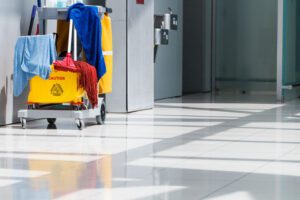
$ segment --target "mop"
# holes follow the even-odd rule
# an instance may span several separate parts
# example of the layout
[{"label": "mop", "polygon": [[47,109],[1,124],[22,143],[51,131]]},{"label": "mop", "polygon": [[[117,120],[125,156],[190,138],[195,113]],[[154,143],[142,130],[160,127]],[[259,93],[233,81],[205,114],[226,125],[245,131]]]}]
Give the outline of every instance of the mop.
[{"label": "mop", "polygon": [[97,106],[98,104],[98,99],[97,82],[98,84],[97,72],[95,68],[87,63],[82,61],[77,61],[77,32],[75,28],[74,31],[74,60],[72,59],[71,50],[72,37],[73,21],[74,20],[70,19],[69,32],[68,51],[66,57],[61,61],[56,61],[53,63],[54,67],[54,69],[61,71],[63,71],[76,72],[80,74],[79,83],[79,87],[84,88],[87,94],[89,100],[93,108]]},{"label": "mop", "polygon": [[85,62],[81,61],[75,61],[75,64],[78,69],[79,67],[80,74],[79,83],[79,87],[83,87],[86,92],[89,100],[93,108],[97,106],[98,104],[98,92],[97,81],[98,83],[97,73],[95,67],[92,66]]},{"label": "mop", "polygon": [[[66,57],[61,61],[55,61],[53,64],[53,65],[56,70],[65,71],[75,72],[79,72],[79,70],[80,69],[76,68],[73,58],[72,60],[71,50],[72,36],[73,25],[73,21],[71,18],[69,26],[69,34],[68,49]],[[75,43],[74,46],[74,51],[77,51],[76,49]],[[76,33],[76,30],[74,30],[74,35],[78,35]],[[77,44],[77,40],[75,36],[74,44],[75,42],[75,40]],[[77,57],[77,52],[76,53],[75,55],[74,53],[74,57]]]}]

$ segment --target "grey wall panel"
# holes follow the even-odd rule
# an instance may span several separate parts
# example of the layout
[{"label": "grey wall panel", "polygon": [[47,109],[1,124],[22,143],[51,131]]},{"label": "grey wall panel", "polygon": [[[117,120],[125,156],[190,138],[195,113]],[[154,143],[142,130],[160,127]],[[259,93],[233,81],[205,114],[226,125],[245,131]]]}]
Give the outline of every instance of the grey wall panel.
[{"label": "grey wall panel", "polygon": [[0,108],[1,112],[0,117],[0,125],[8,124],[17,121],[16,114],[18,109],[25,106],[27,96],[26,91],[21,97],[15,98],[13,96],[13,81],[12,77],[13,71],[13,64],[14,48],[17,38],[21,35],[27,33],[32,4],[32,0],[25,0],[21,1],[17,0],[12,0],[1,5],[0,10],[0,25],[4,31],[0,32],[0,85]]},{"label": "grey wall panel", "polygon": [[126,64],[127,56],[127,33],[126,14],[127,0],[107,0],[107,6],[112,8],[113,12],[110,16],[112,21],[113,37],[114,62],[113,79],[113,92],[107,95],[107,108],[108,112],[127,112],[127,63]]},{"label": "grey wall panel", "polygon": [[153,107],[153,90],[154,86],[153,81],[153,73],[154,69],[153,58],[153,44],[154,4],[153,0],[149,1],[145,1],[145,5],[137,5],[135,0],[107,0],[107,6],[113,8],[113,13],[111,14],[113,30],[114,56],[113,90],[111,94],[107,95],[108,112],[125,112],[138,110]]},{"label": "grey wall panel", "polygon": [[127,90],[127,78],[126,76],[127,72],[127,68],[126,63],[127,57],[126,53],[127,51],[126,38],[127,40],[126,27],[126,21],[116,21],[112,20],[113,35],[114,40],[113,42],[114,54],[114,58],[113,81],[113,92],[107,96],[107,106],[108,112],[127,112],[127,98],[126,94]]},{"label": "grey wall panel", "polygon": [[154,0],[146,0],[144,5],[140,5],[136,4],[136,0],[128,0],[128,59],[127,63],[128,71],[128,110],[129,112],[143,109],[152,108],[154,104],[154,54],[153,49],[154,27],[153,29],[154,21]]},{"label": "grey wall panel", "polygon": [[127,9],[127,0],[107,0],[107,7],[109,7],[113,9],[113,13],[109,15],[112,17],[113,21],[126,21]]},{"label": "grey wall panel", "polygon": [[170,38],[169,45],[165,46],[160,46],[158,50],[155,66],[155,99],[160,99],[178,96],[182,95],[182,56],[183,24],[183,0],[155,0],[155,14],[161,15],[167,12],[169,7],[173,9],[173,12],[179,16],[179,26],[178,31],[170,31]]}]

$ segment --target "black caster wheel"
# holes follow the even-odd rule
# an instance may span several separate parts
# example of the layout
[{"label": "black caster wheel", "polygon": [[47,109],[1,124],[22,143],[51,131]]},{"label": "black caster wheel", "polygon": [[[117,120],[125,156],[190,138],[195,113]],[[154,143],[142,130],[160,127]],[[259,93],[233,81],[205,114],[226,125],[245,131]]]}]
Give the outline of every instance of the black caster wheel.
[{"label": "black caster wheel", "polygon": [[38,104],[32,104],[28,105],[28,110],[31,110],[38,109],[39,105],[38,107]]},{"label": "black caster wheel", "polygon": [[47,118],[47,122],[50,124],[55,124],[56,120],[56,118]]},{"label": "black caster wheel", "polygon": [[76,124],[79,130],[83,130],[85,126],[85,125],[84,121],[80,119],[81,120],[76,120]]},{"label": "black caster wheel", "polygon": [[20,122],[21,120],[21,125],[23,129],[26,129],[27,124],[27,120],[25,118],[21,118]]},{"label": "black caster wheel", "polygon": [[106,116],[106,105],[104,101],[103,101],[100,107],[100,115],[96,116],[96,120],[98,125],[103,125],[105,124]]},{"label": "black caster wheel", "polygon": [[78,111],[79,109],[80,111],[80,106],[74,106],[76,105],[72,106],[72,110]]},{"label": "black caster wheel", "polygon": [[57,128],[56,124],[48,124],[47,129],[50,130],[56,130]]}]

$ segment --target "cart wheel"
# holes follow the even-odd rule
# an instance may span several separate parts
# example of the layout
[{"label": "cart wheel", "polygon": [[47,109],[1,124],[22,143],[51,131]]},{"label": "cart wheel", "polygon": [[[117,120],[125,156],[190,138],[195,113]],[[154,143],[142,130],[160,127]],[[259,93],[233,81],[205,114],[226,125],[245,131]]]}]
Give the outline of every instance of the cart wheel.
[{"label": "cart wheel", "polygon": [[79,110],[88,110],[88,106],[84,104],[80,106]]},{"label": "cart wheel", "polygon": [[39,104],[32,104],[28,105],[28,110],[40,109],[39,108]]},{"label": "cart wheel", "polygon": [[96,116],[96,120],[98,125],[104,125],[106,118],[106,105],[104,101],[103,101],[100,108],[100,115]]},{"label": "cart wheel", "polygon": [[20,122],[21,120],[21,125],[23,129],[26,129],[27,122],[25,118],[21,118]]},{"label": "cart wheel", "polygon": [[74,105],[72,106],[73,110],[77,111],[81,109],[79,108],[81,107]]},{"label": "cart wheel", "polygon": [[85,124],[83,120],[81,118],[80,120],[76,120],[76,124],[79,130],[83,130],[85,126]]},{"label": "cart wheel", "polygon": [[56,118],[47,118],[48,123],[52,125],[55,124],[56,120]]}]

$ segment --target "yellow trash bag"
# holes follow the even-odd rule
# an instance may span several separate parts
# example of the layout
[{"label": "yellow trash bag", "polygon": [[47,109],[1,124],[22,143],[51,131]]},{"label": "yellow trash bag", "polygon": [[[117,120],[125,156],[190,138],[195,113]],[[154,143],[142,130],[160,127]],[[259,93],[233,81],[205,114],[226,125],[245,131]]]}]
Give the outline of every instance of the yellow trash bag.
[{"label": "yellow trash bag", "polygon": [[103,77],[99,80],[99,90],[100,94],[104,94],[111,93],[112,91],[112,84],[113,64],[113,48],[112,35],[111,18],[107,15],[109,14],[105,14],[101,20],[102,28],[102,49],[105,61],[106,68],[106,72]]},{"label": "yellow trash bag", "polygon": [[30,80],[30,91],[28,97],[28,104],[46,104],[63,103],[80,104],[82,101],[82,97],[86,94],[83,88],[79,88],[78,84],[79,74],[72,72],[68,72],[53,70],[55,68],[51,65],[52,71],[48,80],[43,79],[38,76],[36,76]]}]

